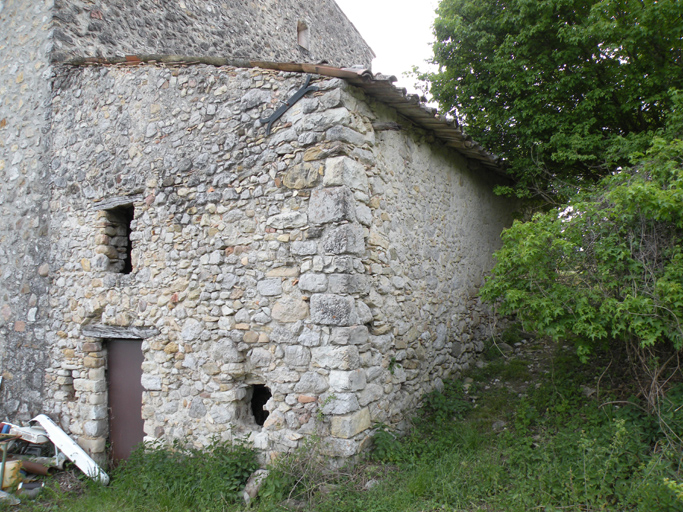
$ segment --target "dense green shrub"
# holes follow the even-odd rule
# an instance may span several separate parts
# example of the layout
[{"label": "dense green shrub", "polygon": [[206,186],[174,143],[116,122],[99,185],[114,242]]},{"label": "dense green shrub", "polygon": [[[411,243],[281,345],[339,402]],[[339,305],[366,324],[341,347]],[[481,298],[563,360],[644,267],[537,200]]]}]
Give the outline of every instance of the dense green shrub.
[{"label": "dense green shrub", "polygon": [[633,362],[646,372],[655,386],[645,390],[652,409],[662,395],[661,383],[668,377],[667,362],[676,363],[676,354],[683,346],[683,143],[679,138],[683,131],[683,94],[673,91],[671,95],[675,106],[670,115],[668,129],[653,139],[647,153],[632,155],[632,165],[604,179],[595,187],[586,189],[574,196],[567,206],[536,215],[531,222],[517,222],[503,234],[504,246],[496,253],[497,263],[492,276],[482,289],[482,297],[489,301],[499,301],[501,313],[517,314],[525,329],[540,332],[553,338],[573,340],[582,359],[586,360],[598,345],[618,339],[631,354]]}]

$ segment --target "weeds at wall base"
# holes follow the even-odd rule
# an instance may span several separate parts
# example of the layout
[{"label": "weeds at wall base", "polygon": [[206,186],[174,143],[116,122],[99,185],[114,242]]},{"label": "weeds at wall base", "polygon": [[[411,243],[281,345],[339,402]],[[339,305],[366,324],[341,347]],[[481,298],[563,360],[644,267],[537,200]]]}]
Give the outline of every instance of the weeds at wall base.
[{"label": "weeds at wall base", "polygon": [[[312,437],[299,451],[279,458],[259,494],[248,508],[235,497],[236,481],[206,476],[194,465],[193,453],[205,461],[206,453],[153,449],[115,473],[111,489],[86,485],[86,491],[75,499],[57,496],[49,504],[24,510],[175,512],[185,510],[270,512],[288,510],[339,512],[503,511],[508,512],[539,510],[677,512],[683,509],[682,449],[660,420],[646,412],[624,375],[610,373],[618,365],[598,360],[591,366],[579,365],[571,348],[544,346],[539,342],[529,342],[518,353],[489,360],[485,366],[466,375],[467,387],[460,381],[445,382],[443,392],[427,395],[409,433],[400,438],[385,425],[375,425],[374,451],[353,466],[331,469],[324,441]],[[668,430],[680,436],[683,429],[683,386],[673,383],[659,409]],[[232,467],[246,476],[253,466],[250,448],[222,446],[215,452],[215,467]],[[191,462],[179,465],[175,458],[184,452]],[[201,489],[189,488],[202,481]]]},{"label": "weeds at wall base", "polygon": [[[494,358],[493,363],[471,374],[472,385],[454,401],[443,397],[429,397],[412,433],[400,439],[381,425],[375,438],[374,459],[393,469],[391,476],[370,491],[339,490],[336,495],[318,506],[319,511],[449,510],[458,511],[599,510],[678,511],[683,509],[681,445],[671,442],[671,436],[665,435],[656,418],[631,405],[619,394],[629,390],[622,375],[602,375],[602,388],[596,393],[595,368],[578,364],[572,351],[559,346],[530,387],[525,385],[526,374],[515,369],[514,359]],[[671,388],[667,410],[672,416],[668,423],[677,426],[683,405],[676,388]],[[452,404],[470,398],[472,407],[448,411]],[[529,354],[520,354],[516,361],[529,359]],[[613,390],[606,384],[617,383]],[[458,383],[446,385],[457,389]],[[607,365],[606,360],[593,363]]]},{"label": "weeds at wall base", "polygon": [[131,454],[130,458],[111,472],[112,481],[109,487],[104,487],[87,479],[81,481],[75,492],[62,491],[57,487],[48,487],[42,496],[34,501],[26,501],[16,510],[37,512],[48,510],[76,512],[97,510],[104,512],[124,512],[141,510],[170,512],[191,510],[214,511],[238,510],[242,503],[241,493],[248,478],[258,465],[255,451],[246,444],[215,442],[203,450],[186,448],[179,441],[170,446],[159,442],[142,445]]}]

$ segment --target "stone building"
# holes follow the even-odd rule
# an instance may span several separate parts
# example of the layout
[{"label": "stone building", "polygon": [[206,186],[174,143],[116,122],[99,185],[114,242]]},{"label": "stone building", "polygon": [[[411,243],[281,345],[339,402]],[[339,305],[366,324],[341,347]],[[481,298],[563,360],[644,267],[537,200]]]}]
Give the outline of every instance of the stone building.
[{"label": "stone building", "polygon": [[[185,439],[200,447],[214,438],[247,437],[265,454],[293,449],[310,433],[321,433],[331,455],[350,456],[361,450],[375,421],[401,428],[423,394],[470,363],[495,322],[475,296],[504,226],[509,223],[512,204],[492,193],[493,185],[506,182],[495,159],[450,123],[391,85],[391,78],[368,72],[372,52],[333,1],[274,0],[255,3],[207,1],[113,1],[108,3],[7,0],[0,2],[0,212],[6,221],[0,233],[0,369],[3,375],[0,407],[5,418],[22,421],[41,411],[50,414],[96,458],[103,460],[108,439],[125,454],[128,444],[144,439]],[[269,127],[268,118],[304,85],[313,87]]]}]

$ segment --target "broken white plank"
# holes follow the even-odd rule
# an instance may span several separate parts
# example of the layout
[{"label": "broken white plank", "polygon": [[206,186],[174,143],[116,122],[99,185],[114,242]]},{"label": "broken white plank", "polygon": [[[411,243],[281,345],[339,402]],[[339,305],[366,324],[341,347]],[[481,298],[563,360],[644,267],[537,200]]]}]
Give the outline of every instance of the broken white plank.
[{"label": "broken white plank", "polygon": [[95,461],[72,439],[46,415],[41,414],[31,420],[37,422],[45,429],[48,437],[57,448],[62,452],[82,471],[89,477],[97,481],[106,486],[109,482],[109,477]]}]

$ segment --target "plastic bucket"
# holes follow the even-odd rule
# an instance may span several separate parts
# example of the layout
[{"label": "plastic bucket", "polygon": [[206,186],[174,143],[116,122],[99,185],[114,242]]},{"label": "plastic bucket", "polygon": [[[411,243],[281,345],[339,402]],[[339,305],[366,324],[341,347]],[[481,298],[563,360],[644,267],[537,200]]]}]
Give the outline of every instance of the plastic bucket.
[{"label": "plastic bucket", "polygon": [[18,460],[14,461],[6,461],[5,466],[4,477],[2,483],[2,490],[6,489],[16,487],[22,478],[20,471],[22,467],[22,462]]}]

